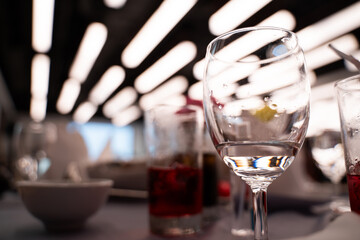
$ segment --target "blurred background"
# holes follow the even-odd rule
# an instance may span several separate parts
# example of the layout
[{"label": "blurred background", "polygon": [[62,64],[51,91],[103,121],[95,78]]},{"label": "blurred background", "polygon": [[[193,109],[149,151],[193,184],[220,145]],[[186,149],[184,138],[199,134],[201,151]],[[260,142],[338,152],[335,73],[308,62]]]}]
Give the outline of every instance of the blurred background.
[{"label": "blurred background", "polygon": [[[125,164],[129,160],[143,159],[146,155],[142,135],[142,117],[144,110],[160,103],[185,103],[188,98],[202,100],[202,64],[207,44],[218,35],[235,28],[259,25],[270,25],[289,28],[298,34],[300,43],[304,50],[311,77],[313,105],[309,137],[320,135],[324,130],[339,130],[337,109],[333,94],[333,81],[358,73],[354,66],[345,62],[327,47],[329,43],[346,53],[360,57],[359,43],[360,37],[360,2],[353,0],[261,0],[257,1],[235,0],[79,0],[35,0],[31,1],[15,0],[0,1],[0,67],[1,153],[2,179],[11,178],[16,170],[16,162],[26,154],[26,148],[43,149],[41,157],[50,161],[43,161],[44,173],[56,162],[62,162],[58,167],[64,170],[70,162],[80,159],[86,162],[121,161]],[[27,146],[41,139],[42,143],[35,146]],[[31,137],[24,137],[30,131]]]}]

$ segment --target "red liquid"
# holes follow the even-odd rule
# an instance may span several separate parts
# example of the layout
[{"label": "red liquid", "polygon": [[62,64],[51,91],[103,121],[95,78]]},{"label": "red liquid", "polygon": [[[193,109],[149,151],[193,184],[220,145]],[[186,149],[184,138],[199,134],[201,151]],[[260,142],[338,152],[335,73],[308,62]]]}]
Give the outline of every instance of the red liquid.
[{"label": "red liquid", "polygon": [[149,181],[149,210],[151,215],[162,217],[177,217],[201,213],[202,209],[202,173],[200,169],[184,166],[180,166],[175,168],[160,168],[150,167],[148,171]]},{"label": "red liquid", "polygon": [[360,176],[358,175],[351,175],[347,174],[348,188],[349,192],[349,196],[351,209],[352,211],[357,213],[360,214]]}]

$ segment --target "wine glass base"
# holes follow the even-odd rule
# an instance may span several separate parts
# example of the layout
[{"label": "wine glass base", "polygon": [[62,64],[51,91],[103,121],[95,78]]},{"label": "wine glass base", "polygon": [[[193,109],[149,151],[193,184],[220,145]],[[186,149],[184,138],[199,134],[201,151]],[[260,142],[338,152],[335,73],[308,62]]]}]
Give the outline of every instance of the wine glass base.
[{"label": "wine glass base", "polygon": [[241,239],[254,239],[254,231],[251,229],[231,229],[232,236],[233,235],[239,237],[241,237]]}]

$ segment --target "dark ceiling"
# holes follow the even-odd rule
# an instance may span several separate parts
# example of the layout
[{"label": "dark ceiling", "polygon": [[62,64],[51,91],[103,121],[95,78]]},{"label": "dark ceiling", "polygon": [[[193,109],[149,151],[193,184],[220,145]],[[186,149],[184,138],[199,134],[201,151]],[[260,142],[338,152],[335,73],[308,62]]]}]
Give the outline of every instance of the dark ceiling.
[{"label": "dark ceiling", "polygon": [[[70,66],[86,28],[92,22],[102,22],[108,27],[108,38],[103,49],[87,79],[82,86],[80,95],[75,106],[87,99],[88,92],[106,70],[114,64],[121,65],[120,57],[123,50],[146,21],[157,8],[162,1],[158,0],[128,0],[122,9],[112,9],[105,6],[102,0],[56,0],[55,5],[53,40],[52,47],[48,54],[51,59],[51,66],[47,109],[49,113],[57,114],[55,106],[63,82],[67,79]],[[0,47],[0,69],[17,112],[26,114],[29,110],[30,98],[30,65],[32,58],[35,53],[31,45],[32,1],[26,0],[1,0],[0,5],[0,26],[1,30]],[[116,92],[126,86],[132,86],[135,78],[170,49],[182,40],[190,40],[197,44],[198,50],[196,59],[177,73],[186,76],[191,82],[195,82],[192,76],[192,70],[193,64],[204,57],[207,43],[213,38],[208,29],[208,20],[211,15],[228,1],[224,0],[199,0],[195,6],[146,59],[140,66],[134,69],[126,69],[126,79]],[[355,0],[274,0],[245,22],[240,27],[255,25],[260,21],[281,9],[287,9],[295,15],[297,22],[295,32],[335,12],[356,2]],[[343,67],[341,61],[315,71],[320,74]],[[101,106],[96,115],[102,117]],[[358,37],[360,32],[358,28],[353,32]]]}]

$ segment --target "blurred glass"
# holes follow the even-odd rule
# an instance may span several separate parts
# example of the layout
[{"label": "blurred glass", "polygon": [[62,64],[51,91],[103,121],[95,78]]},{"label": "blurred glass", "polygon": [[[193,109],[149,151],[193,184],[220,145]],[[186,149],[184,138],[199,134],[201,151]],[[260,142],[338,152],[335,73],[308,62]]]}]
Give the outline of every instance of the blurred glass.
[{"label": "blurred glass", "polygon": [[192,234],[200,231],[202,223],[202,196],[203,192],[202,177],[202,162],[203,122],[204,124],[202,108],[190,105],[181,107],[161,105],[149,110],[145,114],[145,137],[149,153],[148,172],[149,209],[150,231],[155,234],[171,236]]},{"label": "blurred glass", "polygon": [[36,180],[40,178],[44,175],[51,165],[51,159],[49,159],[47,152],[47,147],[52,143],[56,141],[57,137],[57,133],[55,124],[49,123],[44,123],[30,122],[23,125],[18,125],[15,130],[14,137],[14,143],[15,159],[14,163],[15,179],[18,180]]},{"label": "blurred glass", "polygon": [[343,147],[341,141],[341,136],[339,131],[331,130],[325,130],[318,135],[319,136],[314,136],[309,139],[311,149],[311,153],[316,165],[329,180],[334,184],[339,184],[345,175],[346,172],[344,158]]},{"label": "blurred glass", "polygon": [[360,109],[359,105],[360,99],[360,74],[340,81],[335,84],[339,109],[341,126],[342,141],[344,145],[345,159],[350,205],[353,212],[360,214],[360,147],[359,149],[360,141]]}]

